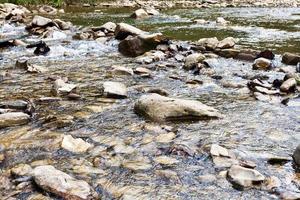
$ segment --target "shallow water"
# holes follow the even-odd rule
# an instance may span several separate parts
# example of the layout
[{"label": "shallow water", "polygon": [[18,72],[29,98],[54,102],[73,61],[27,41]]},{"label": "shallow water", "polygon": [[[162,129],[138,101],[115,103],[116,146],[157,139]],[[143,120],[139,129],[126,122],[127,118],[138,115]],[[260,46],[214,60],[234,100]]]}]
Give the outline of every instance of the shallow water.
[{"label": "shallow water", "polygon": [[[27,99],[36,100],[41,97],[52,96],[51,89],[53,82],[49,77],[60,76],[68,77],[70,82],[78,85],[77,92],[84,98],[74,101],[65,98],[61,101],[43,104],[37,103],[33,121],[29,125],[0,129],[0,143],[6,150],[6,159],[2,165],[3,171],[19,163],[27,163],[33,166],[43,163],[54,165],[59,169],[89,182],[104,199],[273,199],[279,198],[275,194],[255,189],[238,191],[224,178],[218,178],[210,182],[202,182],[198,176],[210,174],[217,175],[226,168],[216,168],[209,155],[208,146],[214,142],[234,151],[240,158],[256,162],[258,171],[267,176],[277,176],[283,184],[277,190],[300,192],[299,187],[300,180],[290,161],[282,165],[271,165],[266,162],[271,156],[290,156],[300,141],[300,106],[288,107],[283,105],[257,101],[248,93],[244,91],[248,80],[244,78],[260,74],[268,75],[271,81],[276,78],[282,78],[285,74],[278,72],[257,72],[252,70],[252,63],[220,58],[212,61],[216,74],[222,76],[223,80],[216,80],[204,75],[194,75],[179,68],[158,67],[162,63],[175,61],[170,60],[158,62],[145,66],[153,71],[152,78],[144,78],[137,76],[114,76],[109,71],[111,66],[117,64],[132,68],[139,66],[133,58],[125,58],[117,52],[116,41],[101,45],[93,41],[74,41],[68,37],[67,42],[57,41],[49,42],[51,53],[47,56],[33,56],[32,50],[19,47],[7,49],[2,52],[4,59],[0,66],[1,71],[8,71],[9,75],[0,85],[0,100]],[[220,37],[233,36],[241,39],[241,45],[257,48],[271,48],[278,52],[287,51],[299,53],[299,27],[296,26],[300,21],[299,9],[287,9],[228,8],[224,9],[184,10],[171,10],[163,12],[166,16],[142,21],[134,21],[128,18],[129,10],[104,9],[100,14],[80,12],[73,10],[76,14],[67,14],[63,16],[78,25],[100,25],[107,21],[132,23],[145,30],[154,31],[158,30],[175,39],[195,41],[202,37]],[[151,86],[165,89],[170,92],[170,96],[199,100],[220,110],[225,115],[223,119],[188,123],[182,122],[160,124],[152,123],[133,113],[133,104],[142,94],[140,87]],[[99,88],[102,82],[108,80],[121,81],[129,87],[129,98],[108,102],[100,96]],[[84,139],[96,146],[87,153],[78,156],[60,148],[61,141],[64,134],[70,134]],[[42,74],[30,74],[14,67],[15,59],[25,56],[32,63],[47,67],[49,72]],[[207,26],[198,26],[191,22],[193,18],[202,18],[212,21],[218,16],[222,16],[233,23],[228,27],[218,27],[213,24]],[[154,158],[164,155],[177,159],[178,163],[168,166],[157,164]],[[175,136],[169,141],[162,143],[161,139],[171,132],[163,126],[171,126]],[[241,84],[243,88],[231,88],[223,87],[225,81]],[[186,80],[197,79],[204,81],[202,85],[188,85]],[[145,169],[136,171],[127,169],[129,164]],[[14,196],[21,198],[27,192],[21,191]],[[123,153],[116,152],[115,146],[121,146]],[[4,196],[12,192],[3,190],[0,194]],[[179,76],[183,80],[173,80],[172,76]],[[181,16],[174,19],[174,15]],[[186,152],[193,152],[189,156]]]}]

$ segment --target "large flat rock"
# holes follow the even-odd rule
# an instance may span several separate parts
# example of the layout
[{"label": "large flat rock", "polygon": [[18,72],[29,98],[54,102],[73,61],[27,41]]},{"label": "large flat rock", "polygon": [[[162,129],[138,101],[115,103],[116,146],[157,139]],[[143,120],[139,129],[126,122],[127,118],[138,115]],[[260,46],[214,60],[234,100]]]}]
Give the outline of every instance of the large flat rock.
[{"label": "large flat rock", "polygon": [[0,114],[0,128],[7,127],[9,127],[14,126],[27,124],[30,120],[30,116],[28,114],[21,112],[10,112],[12,113],[8,113]]},{"label": "large flat rock", "polygon": [[136,113],[144,116],[154,121],[169,121],[192,120],[201,120],[206,119],[221,118],[222,116],[217,110],[198,101],[194,100],[190,100],[171,98],[166,97],[156,94],[148,94],[142,96],[135,104],[134,108]]}]

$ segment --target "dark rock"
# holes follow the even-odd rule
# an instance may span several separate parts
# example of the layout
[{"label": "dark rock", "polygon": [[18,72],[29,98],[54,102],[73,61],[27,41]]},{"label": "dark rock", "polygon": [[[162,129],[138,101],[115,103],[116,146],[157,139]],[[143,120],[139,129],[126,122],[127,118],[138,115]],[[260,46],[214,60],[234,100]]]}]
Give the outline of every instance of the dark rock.
[{"label": "dark rock", "polygon": [[290,65],[297,65],[300,61],[300,56],[296,54],[289,53],[285,53],[282,58],[282,63]]},{"label": "dark rock", "polygon": [[34,49],[34,54],[37,55],[47,55],[50,51],[50,49],[44,41],[40,41],[40,42],[33,44],[28,45],[27,48],[32,48],[36,47],[35,51]]},{"label": "dark rock", "polygon": [[272,60],[276,57],[275,56],[273,52],[269,50],[266,50],[261,52],[257,55],[256,59],[257,58],[266,58],[267,59]]},{"label": "dark rock", "polygon": [[293,154],[293,158],[295,163],[299,168],[300,166],[300,145],[298,145],[298,146],[294,152]]}]

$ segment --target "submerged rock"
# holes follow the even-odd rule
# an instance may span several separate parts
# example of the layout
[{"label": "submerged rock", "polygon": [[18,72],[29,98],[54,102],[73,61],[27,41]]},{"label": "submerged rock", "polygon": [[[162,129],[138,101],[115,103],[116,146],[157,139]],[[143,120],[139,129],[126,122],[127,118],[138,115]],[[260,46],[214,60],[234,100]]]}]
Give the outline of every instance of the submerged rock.
[{"label": "submerged rock", "polygon": [[294,150],[293,157],[294,161],[299,168],[300,166],[300,145],[298,145],[298,146],[295,151]]},{"label": "submerged rock", "polygon": [[29,115],[22,112],[10,112],[12,113],[8,113],[0,114],[0,128],[8,127],[13,126],[22,125],[26,124],[30,121],[30,117]]},{"label": "submerged rock", "polygon": [[136,113],[143,115],[149,118],[154,121],[163,121],[186,120],[193,120],[210,119],[219,118],[223,116],[215,109],[195,100],[188,100],[172,98],[165,97],[157,94],[150,94],[148,95],[143,95],[135,104],[134,108]]},{"label": "submerged rock", "polygon": [[40,42],[28,45],[27,46],[26,48],[32,48],[36,47],[35,51],[34,49],[34,54],[38,56],[40,55],[44,55],[44,56],[48,54],[50,52],[50,48],[44,41],[40,41]]},{"label": "submerged rock", "polygon": [[284,64],[293,65],[297,65],[300,61],[300,55],[289,53],[284,53],[283,58],[282,56],[282,61]]},{"label": "submerged rock", "polygon": [[49,165],[45,165],[43,166],[39,166],[34,169],[32,174],[35,182],[37,185],[48,192],[52,193],[67,200],[89,200],[94,199],[92,189],[88,183],[82,180],[78,180],[63,172],[58,170],[54,167]]},{"label": "submerged rock", "polygon": [[199,53],[196,53],[192,54],[186,57],[184,67],[185,70],[190,70],[196,67],[198,63],[202,63],[200,62],[204,61],[205,57],[203,54]]},{"label": "submerged rock", "polygon": [[77,153],[83,153],[87,151],[87,150],[93,146],[93,145],[89,144],[91,143],[86,142],[80,138],[74,139],[71,135],[68,135],[64,136],[61,146],[65,149],[72,152]]},{"label": "submerged rock", "polygon": [[65,95],[70,93],[75,90],[77,86],[74,84],[65,83],[68,82],[60,78],[55,81],[53,86],[53,90],[56,95]]},{"label": "submerged rock", "polygon": [[226,25],[230,22],[226,20],[222,17],[219,17],[216,19],[216,23],[220,25]]},{"label": "submerged rock", "polygon": [[143,9],[139,9],[135,11],[134,12],[131,16],[131,18],[139,19],[148,17],[149,16],[147,12]]},{"label": "submerged rock", "polygon": [[228,174],[227,174],[229,181],[238,186],[244,188],[251,187],[258,184],[262,183],[265,179],[265,176],[264,176],[256,170],[242,167],[237,165],[233,165],[228,171]]},{"label": "submerged rock", "polygon": [[226,49],[231,48],[235,46],[237,40],[235,38],[231,37],[228,37],[224,39],[218,43],[217,48],[224,49]]},{"label": "submerged rock", "polygon": [[101,91],[103,95],[104,96],[110,98],[126,98],[127,96],[127,90],[126,86],[122,83],[118,82],[106,81],[108,82],[104,82],[102,86]]},{"label": "submerged rock", "polygon": [[280,90],[283,92],[292,92],[294,91],[297,84],[296,79],[294,78],[290,78],[288,79],[282,83],[281,87],[280,85]]},{"label": "submerged rock", "polygon": [[269,70],[272,66],[272,62],[269,60],[265,58],[259,58],[255,60],[253,65],[253,69],[256,70]]}]

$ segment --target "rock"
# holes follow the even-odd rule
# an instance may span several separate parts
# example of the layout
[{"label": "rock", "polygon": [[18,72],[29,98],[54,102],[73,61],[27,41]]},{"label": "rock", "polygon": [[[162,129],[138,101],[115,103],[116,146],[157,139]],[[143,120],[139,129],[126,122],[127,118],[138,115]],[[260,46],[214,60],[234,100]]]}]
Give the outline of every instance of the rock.
[{"label": "rock", "polygon": [[48,165],[43,165],[45,166],[39,166],[34,169],[32,174],[35,182],[37,185],[48,192],[52,193],[67,200],[89,200],[94,199],[92,190],[89,184],[85,181],[76,179],[67,174],[63,172],[58,170],[52,166]]},{"label": "rock", "polygon": [[131,18],[140,19],[145,18],[149,16],[147,12],[143,9],[139,9],[135,11],[131,16]]},{"label": "rock", "polygon": [[198,63],[202,63],[200,62],[204,61],[205,57],[203,54],[199,53],[195,53],[193,54],[192,54],[186,57],[184,67],[182,67],[186,70],[190,70],[196,67]]},{"label": "rock", "polygon": [[242,167],[237,165],[233,165],[228,171],[228,174],[227,174],[229,181],[238,186],[244,188],[252,187],[253,186],[261,183],[265,180],[265,176],[262,175],[262,174],[255,170]]},{"label": "rock", "polygon": [[76,89],[77,86],[74,84],[72,84],[66,83],[66,81],[60,78],[55,81],[53,86],[53,90],[56,95],[66,95],[72,92]]},{"label": "rock", "polygon": [[203,38],[199,40],[198,40],[196,44],[204,47],[208,50],[213,50],[218,46],[219,42],[219,40],[215,37],[213,38]]},{"label": "rock", "polygon": [[224,49],[226,49],[234,47],[237,40],[235,38],[231,37],[228,37],[224,39],[218,43],[217,48]]},{"label": "rock", "polygon": [[187,120],[195,120],[208,119],[219,118],[223,116],[215,109],[211,107],[205,105],[198,101],[192,100],[187,100],[172,98],[165,97],[157,94],[150,94],[148,95],[143,95],[135,104],[134,108],[136,113],[143,115],[148,118],[154,121],[164,121]]},{"label": "rock", "polygon": [[0,102],[0,108],[10,109],[25,110],[27,108],[28,104],[28,102],[21,100],[17,100],[13,101],[8,101]]},{"label": "rock", "polygon": [[282,192],[280,195],[280,198],[286,200],[299,200],[300,198],[300,193],[293,192],[289,191],[284,191],[286,192]]},{"label": "rock", "polygon": [[145,34],[145,32],[135,27],[125,23],[121,23],[117,24],[117,25],[115,29],[115,38],[119,40],[122,40],[128,37],[129,35],[133,36],[142,35],[140,34]]},{"label": "rock", "polygon": [[228,150],[227,149],[216,144],[212,144],[211,146],[210,153],[212,156],[217,156],[230,157],[229,154]]},{"label": "rock", "polygon": [[0,128],[9,127],[14,126],[27,124],[30,120],[30,116],[29,115],[22,112],[10,112],[12,113],[8,113],[0,114]]},{"label": "rock", "polygon": [[269,70],[272,66],[272,62],[269,60],[265,58],[259,58],[255,60],[253,65],[253,69],[256,70]]},{"label": "rock", "polygon": [[146,93],[154,93],[164,96],[169,96],[169,92],[167,90],[160,88],[153,87],[155,88],[148,88],[144,90]]},{"label": "rock", "polygon": [[222,49],[216,53],[219,54],[217,55],[227,58],[238,58],[238,57],[240,54],[240,50],[234,49],[235,48],[231,48],[227,49]]},{"label": "rock", "polygon": [[299,62],[296,67],[296,72],[299,73],[300,73],[300,62]]},{"label": "rock", "polygon": [[144,9],[147,14],[150,15],[158,15],[161,13],[153,7],[151,6],[146,6]]},{"label": "rock", "polygon": [[57,10],[57,9],[52,7],[48,5],[44,5],[39,8],[39,12],[43,14],[54,15],[56,15],[58,11]]},{"label": "rock", "polygon": [[100,27],[100,30],[106,33],[114,33],[116,29],[117,25],[115,23],[111,22],[108,22],[104,24]]},{"label": "rock", "polygon": [[120,42],[118,46],[119,52],[126,56],[135,57],[143,54],[148,51],[156,49],[156,46],[162,43],[163,39],[163,38],[162,34],[158,33],[154,34],[148,35],[142,35],[136,36],[134,37],[130,36]]},{"label": "rock", "polygon": [[40,42],[28,45],[27,46],[26,48],[32,48],[36,47],[35,51],[34,49],[34,54],[38,56],[40,55],[44,55],[44,56],[48,54],[50,52],[50,48],[48,46],[44,41],[40,41]]},{"label": "rock", "polygon": [[71,22],[66,22],[62,20],[58,19],[54,19],[53,22],[57,24],[58,28],[60,28],[62,30],[70,30],[72,27],[73,26]]},{"label": "rock", "polygon": [[32,171],[32,169],[30,165],[26,164],[20,164],[16,166],[11,169],[11,174],[14,176],[25,176],[30,175],[30,174]]},{"label": "rock", "polygon": [[109,81],[105,82],[104,82],[101,89],[103,96],[110,98],[126,98],[127,96],[127,90],[126,86],[122,83],[118,82],[114,82]]},{"label": "rock", "polygon": [[258,54],[256,58],[265,58],[271,60],[273,60],[275,57],[274,53],[272,51],[268,50],[263,50],[265,51],[262,51]]},{"label": "rock", "polygon": [[123,167],[129,169],[129,170],[138,171],[143,171],[148,170],[152,168],[152,164],[151,166],[150,161],[148,158],[147,158],[142,157],[138,158],[134,160],[125,160],[122,164]]},{"label": "rock", "polygon": [[297,65],[300,61],[300,55],[289,53],[284,53],[283,57],[282,58],[282,63],[289,65]]},{"label": "rock", "polygon": [[297,84],[296,79],[294,78],[289,78],[288,80],[284,81],[280,87],[280,90],[283,92],[292,92],[294,91]]},{"label": "rock", "polygon": [[298,146],[294,152],[293,154],[293,158],[295,163],[299,168],[300,166],[300,145],[298,145]]},{"label": "rock", "polygon": [[87,142],[86,142],[80,138],[75,139],[70,135],[65,135],[62,142],[61,147],[71,152],[76,153],[84,153],[90,148],[94,146]]},{"label": "rock", "polygon": [[32,26],[43,27],[48,26],[53,24],[53,21],[51,19],[44,17],[36,15],[36,17],[35,15],[31,23]]},{"label": "rock", "polygon": [[140,75],[144,77],[150,77],[152,72],[152,71],[146,68],[142,67],[137,67],[134,71],[134,73]]},{"label": "rock", "polygon": [[161,156],[154,158],[154,161],[159,164],[166,166],[169,166],[179,163],[179,161],[177,159],[166,156]]},{"label": "rock", "polygon": [[112,66],[113,70],[112,68],[112,73],[116,75],[133,75],[134,73],[132,69],[124,67],[125,66]]},{"label": "rock", "polygon": [[230,21],[226,21],[223,17],[218,17],[216,21],[217,24],[223,25],[227,25],[229,22]]},{"label": "rock", "polygon": [[42,73],[47,71],[47,69],[41,66],[35,65],[28,63],[28,61],[26,60],[22,61],[24,60],[17,60],[15,66],[18,68],[22,68],[26,70],[27,72],[34,73]]},{"label": "rock", "polygon": [[198,24],[208,24],[209,22],[203,19],[195,19],[194,22]]}]

